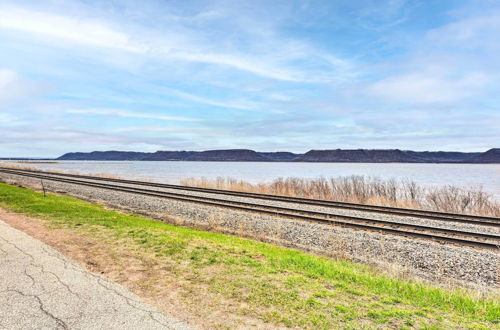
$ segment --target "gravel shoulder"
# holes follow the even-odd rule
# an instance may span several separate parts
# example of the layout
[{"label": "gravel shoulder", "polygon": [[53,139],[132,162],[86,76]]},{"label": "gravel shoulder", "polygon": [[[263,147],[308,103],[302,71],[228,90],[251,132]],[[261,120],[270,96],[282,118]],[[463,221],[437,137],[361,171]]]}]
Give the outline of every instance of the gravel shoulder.
[{"label": "gravel shoulder", "polygon": [[121,286],[105,278],[87,271],[66,258],[53,248],[14,228],[0,220],[0,304],[2,311],[0,317],[0,328],[11,329],[192,329],[184,323],[161,313],[143,302],[136,296]]}]

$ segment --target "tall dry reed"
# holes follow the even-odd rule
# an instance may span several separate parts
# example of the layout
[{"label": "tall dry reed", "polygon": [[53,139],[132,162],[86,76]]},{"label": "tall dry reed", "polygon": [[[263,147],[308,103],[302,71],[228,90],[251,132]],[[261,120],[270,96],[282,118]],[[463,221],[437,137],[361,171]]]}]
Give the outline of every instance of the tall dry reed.
[{"label": "tall dry reed", "polygon": [[[378,205],[421,209],[448,212],[500,217],[500,203],[494,199],[492,195],[485,192],[480,189],[466,189],[448,185],[435,188],[423,187],[410,180],[397,180],[393,179],[385,180],[373,177],[357,176],[345,176],[345,177],[309,179],[299,178],[279,178],[269,183],[261,183],[255,184],[233,178],[219,177],[211,180],[206,178],[186,178],[181,180],[181,185],[221,189],[268,194],[293,196],[309,198]],[[0,162],[0,167],[34,170],[38,169],[33,167],[14,165]],[[92,175],[108,178],[119,179],[119,176],[101,173]],[[77,172],[64,172],[70,174],[81,174]],[[55,173],[63,173],[62,171],[50,170]]]},{"label": "tall dry reed", "polygon": [[410,180],[398,180],[394,179],[384,180],[378,178],[361,176],[347,176],[345,177],[309,179],[297,178],[279,178],[269,183],[261,183],[255,184],[233,178],[227,178],[219,177],[215,179],[197,178],[188,178],[181,180],[181,185],[209,188],[232,190],[267,194],[293,196],[318,199],[399,207],[412,208],[445,212],[471,214],[500,217],[500,203],[494,200],[493,196],[479,189],[465,189],[449,185],[435,188],[421,186]]}]

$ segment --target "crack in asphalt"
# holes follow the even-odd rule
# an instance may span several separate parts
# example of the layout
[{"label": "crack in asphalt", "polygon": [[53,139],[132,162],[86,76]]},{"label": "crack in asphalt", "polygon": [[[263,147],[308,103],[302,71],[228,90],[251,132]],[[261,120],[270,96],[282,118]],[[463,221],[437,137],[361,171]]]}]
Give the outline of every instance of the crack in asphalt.
[{"label": "crack in asphalt", "polygon": [[[166,324],[159,320],[156,316],[163,316],[163,314],[157,311],[138,307],[136,304],[144,304],[140,300],[129,297],[118,291],[111,286],[115,284],[100,276],[87,271],[79,267],[59,254],[50,252],[42,245],[41,248],[45,254],[63,263],[64,269],[77,272],[87,277],[94,278],[99,286],[106,290],[111,292],[120,297],[125,301],[125,303],[133,309],[147,314],[152,321],[167,328],[172,328],[172,324]],[[77,293],[55,273],[46,269],[43,265],[36,264],[34,257],[19,247],[14,243],[0,236],[0,239],[17,250],[21,253],[29,258],[29,266],[40,269],[41,273],[49,274],[55,277],[56,281],[66,288],[66,290],[72,294],[80,300],[83,300],[78,293]],[[47,315],[57,321],[58,327],[62,327],[62,329],[68,329],[66,323],[49,312],[44,306],[41,298],[37,295],[29,295],[14,289],[7,290],[8,291],[16,292],[24,296],[34,297],[38,302],[42,311]],[[37,282],[34,276],[28,273],[27,267],[24,271],[24,275],[30,279],[32,288]],[[113,305],[108,307],[111,307],[115,313],[119,312],[117,308]],[[4,250],[0,248],[3,253],[8,254],[8,252]],[[172,323],[182,325],[181,321]],[[49,292],[44,292],[41,294],[46,294]],[[83,315],[81,311],[79,315]]]},{"label": "crack in asphalt", "polygon": [[36,282],[34,278],[31,274],[28,274],[28,269],[26,268],[24,269],[24,273],[29,279],[30,277],[31,283],[32,281],[31,288],[35,286]]},{"label": "crack in asphalt", "polygon": [[127,304],[128,305],[133,308],[140,311],[148,313],[149,317],[154,321],[166,327],[170,327],[168,325],[163,323],[154,317],[154,314],[162,315],[161,313],[156,311],[152,310],[143,309],[133,305],[131,302],[140,303],[141,305],[141,302],[135,299],[133,299],[122,294],[122,293],[118,292],[112,288],[110,288],[106,287],[102,282],[101,284],[102,278],[93,274],[91,274],[91,275],[96,277],[98,284],[102,287],[113,292],[123,298]]},{"label": "crack in asphalt", "polygon": [[[103,281],[104,282],[111,285],[113,284],[104,279],[100,276],[83,270],[67,260],[67,259],[56,253],[51,253],[45,249],[42,245],[42,250],[52,257],[57,259],[63,262],[65,269],[68,269],[68,265],[71,265],[73,269],[71,269],[87,276],[93,277],[96,280],[100,287],[112,292],[119,296],[123,298],[126,303],[131,307],[137,310],[148,313],[151,319],[158,323],[162,325],[168,326],[154,317],[155,314],[162,315],[162,314],[158,312],[140,308],[132,304],[132,302],[142,304],[142,302],[136,299],[131,298],[126,296],[112,288],[104,285]],[[117,309],[112,305],[113,310],[117,313]]]},{"label": "crack in asphalt", "polygon": [[33,295],[27,294],[19,290],[13,289],[11,289],[7,290],[1,291],[2,293],[7,292],[14,292],[24,297],[31,297],[35,299],[38,302],[39,308],[42,312],[43,313],[56,322],[59,330],[59,328],[66,329],[64,330],[69,329],[68,325],[61,319],[48,311],[45,307],[41,298],[37,295]]},{"label": "crack in asphalt", "polygon": [[[35,262],[35,258],[30,254],[26,252],[20,248],[14,243],[13,243],[2,237],[0,237],[1,240],[12,246],[25,255],[29,257],[31,261],[29,265],[35,268],[39,268],[40,269],[42,273],[49,274],[55,277],[57,282],[58,282],[63,286],[72,294],[81,300],[81,298],[78,293],[74,292],[70,287],[68,284],[61,280],[61,279],[58,275],[51,271],[44,269],[46,268],[42,265],[36,264]],[[27,274],[27,270],[26,268],[24,272],[27,277],[29,277],[34,283],[35,281],[33,277]]]},{"label": "crack in asphalt", "polygon": [[[168,325],[163,323],[155,317],[155,314],[162,315],[160,312],[144,309],[139,307],[132,304],[132,302],[142,304],[142,302],[140,301],[126,296],[112,288],[107,286],[102,283],[103,279],[101,276],[90,273],[75,267],[72,269],[86,276],[90,276],[96,279],[99,286],[107,290],[112,292],[121,297],[122,297],[127,304],[134,309],[147,313],[152,320],[162,325],[167,327]],[[0,237],[3,240],[7,243],[11,245],[21,252],[29,257],[32,261],[30,264],[31,266],[40,268],[42,272],[47,273],[52,275],[70,292],[76,296],[80,299],[82,298],[75,292],[54,273],[50,271],[45,270],[43,266],[34,264],[34,260],[33,256],[27,253],[21,249],[16,245],[14,243],[10,242],[4,238]],[[61,256],[54,253],[49,253],[42,245],[42,250],[46,253],[52,257],[57,259],[63,263],[65,269],[68,269],[68,264],[75,266],[66,259]],[[27,274],[25,269],[25,273],[35,284],[35,281],[33,277]],[[117,309],[112,305],[113,310],[117,313]]]}]

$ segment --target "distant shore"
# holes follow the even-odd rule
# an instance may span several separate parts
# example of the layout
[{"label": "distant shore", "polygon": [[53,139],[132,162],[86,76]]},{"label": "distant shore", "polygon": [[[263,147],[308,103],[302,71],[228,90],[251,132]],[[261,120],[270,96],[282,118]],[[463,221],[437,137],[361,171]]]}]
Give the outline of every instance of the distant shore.
[{"label": "distant shore", "polygon": [[115,151],[71,152],[56,158],[0,158],[0,160],[39,161],[133,161],[212,161],[235,162],[302,162],[337,163],[418,163],[475,164],[491,164],[500,163],[500,148],[493,148],[484,152],[429,151],[417,151],[393,149],[345,149],[323,150],[311,150],[303,154],[284,151],[274,152],[259,152],[247,149],[238,149],[195,151],[167,151],[145,152]]}]

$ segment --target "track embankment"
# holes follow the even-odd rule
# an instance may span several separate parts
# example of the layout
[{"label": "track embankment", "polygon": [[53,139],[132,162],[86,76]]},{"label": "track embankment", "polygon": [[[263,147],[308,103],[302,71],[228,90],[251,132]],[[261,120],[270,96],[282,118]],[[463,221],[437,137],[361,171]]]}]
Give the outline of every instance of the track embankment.
[{"label": "track embankment", "polygon": [[185,188],[178,186],[122,180],[59,174],[46,174],[38,172],[18,172],[11,170],[1,170],[0,175],[6,182],[39,187],[42,182],[46,190],[67,193],[88,200],[96,201],[120,208],[149,215],[167,222],[243,236],[336,257],[341,257],[373,265],[383,269],[389,267],[394,270],[434,280],[455,282],[467,285],[498,285],[498,266],[500,262],[498,251],[500,223],[494,218],[440,214],[413,213],[400,209],[368,210],[361,205],[328,205],[320,201],[287,199],[283,196],[273,199],[260,195],[254,196],[231,192]]}]

